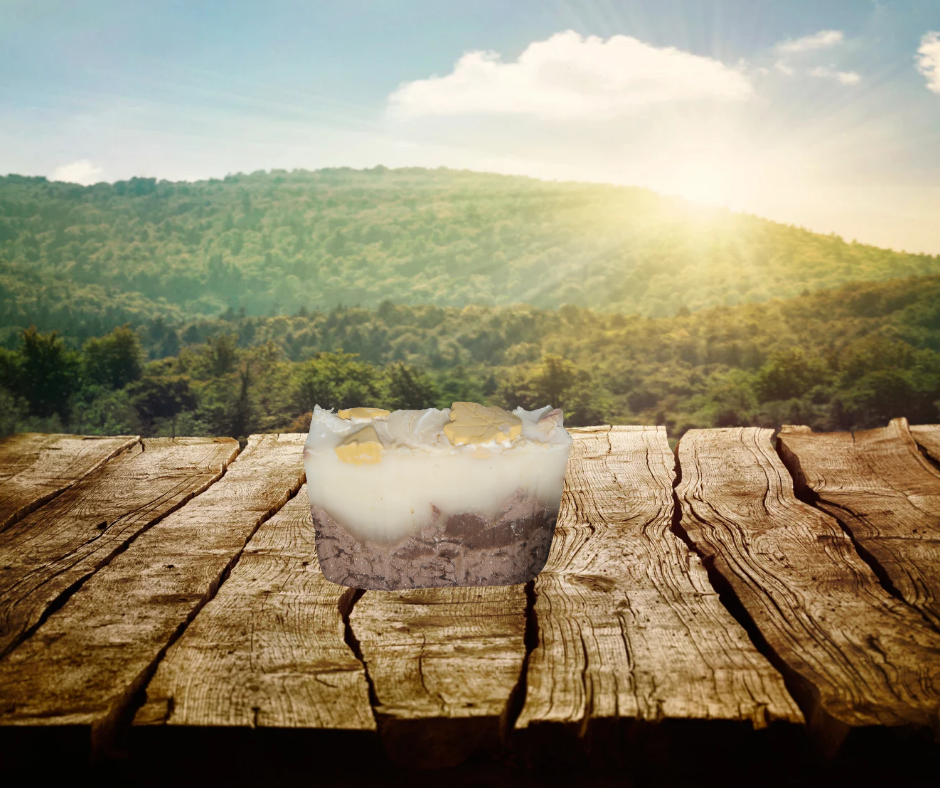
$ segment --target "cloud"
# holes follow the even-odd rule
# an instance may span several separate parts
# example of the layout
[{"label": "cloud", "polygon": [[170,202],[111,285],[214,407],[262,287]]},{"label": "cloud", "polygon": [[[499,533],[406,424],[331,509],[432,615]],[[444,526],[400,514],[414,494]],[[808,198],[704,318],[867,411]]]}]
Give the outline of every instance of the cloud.
[{"label": "cloud", "polygon": [[788,40],[780,43],[775,47],[779,52],[788,53],[795,53],[826,48],[841,43],[844,37],[843,32],[836,30],[823,30],[814,34],[793,40]]},{"label": "cloud", "polygon": [[838,71],[833,67],[823,67],[819,66],[808,72],[812,77],[834,79],[844,85],[853,85],[861,82],[861,74],[851,71]]},{"label": "cloud", "polygon": [[99,180],[98,176],[103,172],[102,168],[94,166],[88,159],[83,159],[59,167],[52,173],[52,180],[70,182],[85,185],[93,184]]},{"label": "cloud", "polygon": [[779,72],[787,76],[791,76],[795,73],[795,69],[791,66],[783,61],[777,61],[774,65],[775,69]]},{"label": "cloud", "polygon": [[403,84],[389,98],[389,110],[402,117],[430,115],[482,113],[525,114],[554,119],[593,119],[610,117],[657,104],[708,100],[732,102],[744,100],[753,95],[753,88],[746,75],[711,58],[696,55],[673,48],[660,48],[620,34],[605,40],[595,36],[583,37],[570,30],[530,44],[515,62],[504,63],[496,52],[468,51],[456,63],[452,73]]},{"label": "cloud", "polygon": [[919,72],[926,77],[928,90],[940,95],[940,32],[930,31],[922,37],[920,46],[918,50],[917,65]]}]

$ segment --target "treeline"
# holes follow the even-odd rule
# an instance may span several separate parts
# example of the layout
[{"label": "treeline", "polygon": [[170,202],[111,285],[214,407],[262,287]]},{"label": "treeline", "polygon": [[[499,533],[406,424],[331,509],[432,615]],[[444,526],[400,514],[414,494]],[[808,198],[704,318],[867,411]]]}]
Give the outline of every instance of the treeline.
[{"label": "treeline", "polygon": [[256,431],[305,430],[312,406],[380,405],[390,408],[444,407],[456,400],[474,400],[507,407],[551,404],[564,407],[569,424],[614,423],[664,423],[673,437],[693,427],[803,423],[819,430],[867,428],[903,414],[915,422],[940,422],[940,276],[862,284],[764,304],[721,307],[660,319],[599,312],[568,306],[552,312],[527,306],[447,308],[382,304],[375,310],[342,307],[275,317],[255,317],[232,310],[220,319],[172,323],[158,318],[83,341],[30,329],[19,333],[14,349],[0,351],[0,428],[4,432],[35,430],[109,433],[246,435]]},{"label": "treeline", "polygon": [[857,281],[940,273],[939,257],[896,253],[724,211],[700,208],[638,188],[551,182],[470,172],[376,167],[371,170],[272,171],[192,183],[174,183],[144,178],[86,187],[17,176],[0,177],[0,345],[15,347],[20,332],[30,326],[84,338],[96,337],[125,322],[139,323],[159,318],[171,323],[218,316],[229,308],[250,315],[295,314],[300,308],[329,310],[341,304],[375,308],[384,302],[445,306],[530,304],[551,311],[565,305],[663,318],[712,306],[766,301]]}]

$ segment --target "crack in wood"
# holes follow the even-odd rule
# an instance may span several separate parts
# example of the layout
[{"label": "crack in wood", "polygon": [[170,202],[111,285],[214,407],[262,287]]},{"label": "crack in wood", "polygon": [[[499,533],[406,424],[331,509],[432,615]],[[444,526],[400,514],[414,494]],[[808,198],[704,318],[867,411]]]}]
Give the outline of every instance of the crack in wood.
[{"label": "crack in wood", "polygon": [[52,501],[123,453],[143,443],[139,436],[122,436],[110,438],[92,438],[63,435],[26,434],[9,436],[0,440],[0,533],[41,507]]},{"label": "crack in wood", "polygon": [[[52,615],[62,608],[98,571],[107,566],[152,528],[180,509],[225,476],[229,464],[237,458],[238,450],[235,446],[232,454],[221,458],[220,470],[197,486],[193,486],[188,476],[171,490],[115,518],[103,532],[99,528],[94,535],[58,558],[56,571],[50,572],[48,566],[37,566],[2,591],[2,597],[11,597],[13,591],[37,576],[43,579],[27,591],[29,599],[37,597],[39,590],[51,585],[70,573],[88,557],[81,552],[87,547],[107,537],[112,526],[132,519],[133,514],[159,507],[161,501],[170,500],[182,490],[183,495],[165,511],[150,520],[146,520],[138,530],[117,544],[109,553],[95,559],[93,566],[64,588],[52,591],[40,614],[18,633],[0,630],[0,660],[4,659],[20,645],[34,635]],[[138,446],[143,454],[146,442],[141,440],[114,455],[119,456]],[[98,471],[105,472],[109,469],[104,462]],[[43,507],[36,516],[51,510]],[[8,548],[15,543],[8,542],[3,546]],[[68,557],[73,560],[60,566]],[[9,607],[13,608],[18,604],[14,601]],[[7,530],[8,539],[13,530]],[[78,491],[73,484],[69,489]],[[215,445],[207,442],[206,447]],[[86,476],[81,481],[90,480]],[[14,617],[8,612],[8,618]]]},{"label": "crack in wood", "polygon": [[807,428],[785,426],[777,445],[777,454],[794,478],[794,493],[799,499],[834,518],[859,555],[871,569],[887,592],[919,614],[930,627],[940,633],[940,574],[933,568],[940,554],[940,528],[936,525],[940,512],[940,475],[922,455],[905,420],[895,418],[887,428],[848,433],[813,433]]},{"label": "crack in wood", "polygon": [[[146,700],[146,688],[168,651],[182,636],[201,610],[217,595],[241,557],[250,540],[262,525],[277,513],[281,507],[277,507],[264,515],[245,540],[241,548],[231,557],[220,575],[210,584],[184,620],[178,626],[153,659],[129,686],[124,696],[125,702],[117,705],[116,710],[102,723],[92,726],[92,757],[98,757],[101,752],[113,747],[120,734],[129,728],[136,714]],[[167,700],[167,713],[164,723],[168,722],[175,710],[175,700],[171,695]],[[288,493],[288,502],[298,493],[301,484]],[[254,708],[254,727],[256,727],[259,709]]]},{"label": "crack in wood", "polygon": [[356,603],[369,591],[349,588],[340,599],[340,611],[344,627],[344,641],[362,666],[368,690],[368,694],[373,718],[377,720],[377,710],[379,703],[374,684],[369,672],[368,664],[363,657],[362,650],[351,623],[351,615]]},{"label": "crack in wood", "polygon": [[[834,756],[851,730],[879,726],[924,726],[937,715],[940,687],[931,676],[938,674],[934,656],[940,641],[924,620],[886,591],[837,522],[819,509],[799,501],[782,459],[770,444],[769,430],[737,429],[688,432],[679,443],[678,454],[685,478],[675,487],[683,513],[677,525],[697,547],[720,591],[731,590],[723,600],[786,678],[788,687],[803,709],[813,736],[823,752]],[[832,537],[820,542],[820,532]]]},{"label": "crack in wood", "polygon": [[526,600],[525,613],[525,628],[523,634],[523,642],[525,649],[525,653],[517,682],[511,691],[504,716],[500,719],[500,739],[505,746],[511,746],[512,737],[515,726],[523,707],[526,695],[529,664],[532,653],[539,643],[539,630],[538,619],[535,611],[536,593],[534,579],[525,584],[524,588]]}]

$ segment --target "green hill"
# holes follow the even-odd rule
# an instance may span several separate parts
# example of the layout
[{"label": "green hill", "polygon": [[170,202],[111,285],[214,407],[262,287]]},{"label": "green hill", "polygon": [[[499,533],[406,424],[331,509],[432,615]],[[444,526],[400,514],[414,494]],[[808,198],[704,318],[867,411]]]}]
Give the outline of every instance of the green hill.
[{"label": "green hill", "polygon": [[87,187],[17,176],[0,177],[0,329],[0,344],[15,344],[15,331],[31,324],[80,337],[96,336],[126,321],[139,324],[159,317],[170,324],[244,308],[248,315],[283,314],[346,305],[376,307],[383,302],[444,306],[529,304],[547,310],[565,305],[659,317],[712,306],[765,301],[861,280],[878,280],[940,272],[940,258],[886,251],[727,211],[703,209],[641,189],[537,180],[449,170],[385,169],[366,170],[273,171],[188,184],[142,179]]},{"label": "green hill", "polygon": [[256,317],[236,314],[175,324],[153,320],[138,332],[123,328],[83,344],[31,331],[17,335],[15,351],[0,349],[0,433],[27,430],[111,433],[243,435],[264,430],[305,429],[312,405],[409,407],[444,406],[460,399],[510,406],[563,406],[569,423],[664,423],[674,438],[690,427],[803,423],[818,429],[867,428],[901,415],[919,423],[940,421],[940,275],[879,283],[856,283],[787,300],[706,309],[690,314],[655,319],[567,306],[553,312],[526,305],[464,308],[383,304],[376,309],[339,308],[302,315]]}]

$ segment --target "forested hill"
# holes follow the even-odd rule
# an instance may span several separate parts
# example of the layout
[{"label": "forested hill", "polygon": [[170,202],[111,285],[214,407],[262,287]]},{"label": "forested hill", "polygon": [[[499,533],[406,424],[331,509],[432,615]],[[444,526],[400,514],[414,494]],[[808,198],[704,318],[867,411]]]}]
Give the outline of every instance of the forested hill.
[{"label": "forested hill", "polygon": [[552,310],[565,304],[658,317],[714,306],[783,298],[856,280],[876,280],[940,272],[940,257],[890,252],[751,217],[698,207],[636,188],[554,182],[453,170],[386,169],[273,172],[191,183],[174,183],[141,178],[87,187],[18,176],[0,177],[0,325],[18,330],[31,324],[77,336],[95,335],[127,320],[136,324],[159,315],[171,323],[239,308],[258,316],[345,305],[376,306],[383,301],[444,306],[527,304]]},{"label": "forested hill", "polygon": [[447,308],[385,304],[376,309],[340,308],[303,315],[259,317],[232,315],[173,327],[157,320],[137,331],[124,327],[84,342],[29,330],[18,335],[13,349],[0,348],[0,433],[31,431],[119,434],[247,435],[255,431],[306,430],[312,406],[415,408],[469,400],[510,407],[562,406],[569,424],[621,423],[664,424],[673,438],[692,427],[807,424],[818,430],[869,428],[901,415],[919,423],[940,421],[940,276],[878,283],[857,283],[788,300],[702,310],[694,314],[655,319],[597,312],[570,306],[548,312],[529,306]]}]

